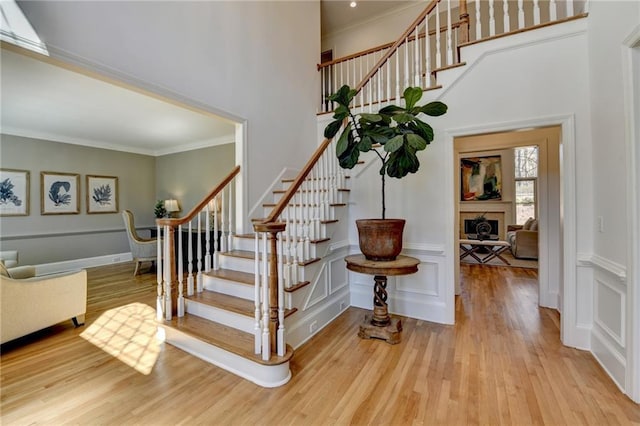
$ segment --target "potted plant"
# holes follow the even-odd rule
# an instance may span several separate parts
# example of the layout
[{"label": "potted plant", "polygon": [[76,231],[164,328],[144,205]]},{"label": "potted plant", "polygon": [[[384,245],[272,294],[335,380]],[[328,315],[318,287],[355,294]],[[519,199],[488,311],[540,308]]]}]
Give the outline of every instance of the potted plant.
[{"label": "potted plant", "polygon": [[167,212],[164,206],[164,200],[157,200],[157,201],[154,207],[154,214],[156,218],[164,218],[167,214]]},{"label": "potted plant", "polygon": [[420,165],[416,153],[425,149],[433,140],[434,132],[430,125],[418,118],[420,113],[432,116],[440,116],[447,112],[447,107],[444,103],[437,101],[421,106],[416,105],[424,93],[420,87],[408,87],[403,94],[406,106],[391,105],[385,106],[376,113],[363,113],[355,114],[351,111],[350,104],[357,92],[346,84],[327,99],[340,105],[334,111],[333,121],[325,128],[324,136],[330,139],[336,136],[346,118],[347,122],[340,135],[336,145],[336,154],[341,168],[350,169],[357,164],[361,152],[374,151],[381,163],[380,169],[382,204],[381,219],[361,219],[356,221],[359,233],[360,249],[368,260],[394,260],[402,249],[402,235],[405,219],[386,219],[385,176],[401,179],[408,174],[417,172]]}]

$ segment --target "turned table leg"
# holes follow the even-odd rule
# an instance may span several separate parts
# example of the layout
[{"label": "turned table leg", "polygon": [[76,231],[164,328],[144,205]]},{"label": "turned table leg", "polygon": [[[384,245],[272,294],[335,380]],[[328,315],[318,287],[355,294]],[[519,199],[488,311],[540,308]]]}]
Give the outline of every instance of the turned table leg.
[{"label": "turned table leg", "polygon": [[388,313],[387,297],[388,297],[386,289],[387,283],[387,276],[375,275],[374,278],[375,283],[374,288],[374,298],[373,302],[374,306],[373,311],[373,317],[371,321],[372,324],[378,326],[385,326],[390,323],[390,317]]}]

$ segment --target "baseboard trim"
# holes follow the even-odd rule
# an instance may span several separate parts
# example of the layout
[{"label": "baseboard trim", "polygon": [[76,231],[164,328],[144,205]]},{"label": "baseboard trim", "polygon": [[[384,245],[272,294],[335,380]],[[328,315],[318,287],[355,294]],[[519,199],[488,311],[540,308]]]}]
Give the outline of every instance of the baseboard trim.
[{"label": "baseboard trim", "polygon": [[35,265],[37,275],[44,275],[81,269],[119,263],[132,261],[132,256],[130,252],[122,253],[79,259],[57,262]]},{"label": "baseboard trim", "polygon": [[624,357],[608,342],[606,336],[595,326],[591,331],[591,352],[596,360],[609,376],[620,390],[625,394],[626,361]]}]

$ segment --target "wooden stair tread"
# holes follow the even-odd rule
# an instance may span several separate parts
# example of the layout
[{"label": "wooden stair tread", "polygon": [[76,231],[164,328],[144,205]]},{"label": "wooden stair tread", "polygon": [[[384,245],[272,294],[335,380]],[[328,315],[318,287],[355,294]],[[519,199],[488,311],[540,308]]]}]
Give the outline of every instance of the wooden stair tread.
[{"label": "wooden stair tread", "polygon": [[165,324],[205,342],[255,362],[265,365],[278,365],[287,362],[293,355],[293,350],[288,344],[285,355],[281,357],[273,355],[270,360],[264,361],[259,354],[254,354],[254,335],[193,315],[186,315],[183,317],[175,317],[169,321],[165,321]]},{"label": "wooden stair tread", "polygon": [[[295,179],[293,178],[285,178],[281,179],[281,182],[286,183],[290,183],[295,181]],[[347,175],[343,177],[346,179],[349,179],[350,177],[351,176]],[[318,178],[311,178],[313,179],[308,179],[311,180],[318,180]]]},{"label": "wooden stair tread", "polygon": [[204,274],[208,276],[214,278],[218,278],[239,283],[244,284],[250,285],[254,285],[254,280],[255,276],[253,273],[249,273],[221,268],[217,270],[211,270]]},{"label": "wooden stair tread", "polygon": [[[189,300],[228,311],[243,315],[248,316],[253,318],[255,308],[254,301],[241,298],[213,291],[209,290],[204,290],[203,292],[194,294],[193,296],[187,296],[186,299]],[[291,315],[297,311],[297,307],[292,309],[285,309],[285,318]]]},{"label": "wooden stair tread", "polygon": [[[254,286],[255,282],[255,274],[232,270],[222,269],[216,271],[212,270],[205,273],[205,275],[216,278],[224,279],[238,283],[247,285]],[[299,289],[304,287],[310,283],[309,281],[301,281],[295,285],[285,289],[286,292],[293,292]],[[325,240],[329,240],[328,238]]]},{"label": "wooden stair tread", "polygon": [[[348,204],[344,203],[330,203],[329,206],[336,207],[340,207],[345,206]],[[264,203],[263,202],[262,207],[275,207],[277,203]],[[319,206],[316,204],[301,204],[304,206]],[[290,204],[287,206],[291,207],[295,205],[294,204]],[[296,206],[300,206],[300,204],[296,204]]]},{"label": "wooden stair tread", "polygon": [[[273,190],[272,192],[275,194],[283,194],[287,192],[287,190]],[[345,188],[338,188],[337,191],[342,192],[349,192],[352,190]],[[303,190],[299,192],[327,192],[327,190],[317,191]]]},{"label": "wooden stair tread", "polygon": [[250,251],[242,250],[231,250],[233,251],[221,252],[219,253],[222,255],[241,258],[248,259],[254,259],[255,257],[254,252]]}]

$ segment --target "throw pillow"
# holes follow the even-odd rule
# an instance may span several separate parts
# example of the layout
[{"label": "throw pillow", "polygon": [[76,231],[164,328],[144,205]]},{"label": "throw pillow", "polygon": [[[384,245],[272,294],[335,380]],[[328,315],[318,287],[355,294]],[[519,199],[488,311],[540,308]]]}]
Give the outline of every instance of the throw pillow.
[{"label": "throw pillow", "polygon": [[530,217],[527,220],[523,226],[522,230],[530,230],[531,227],[533,222],[536,220]]}]

